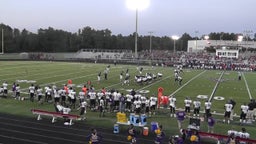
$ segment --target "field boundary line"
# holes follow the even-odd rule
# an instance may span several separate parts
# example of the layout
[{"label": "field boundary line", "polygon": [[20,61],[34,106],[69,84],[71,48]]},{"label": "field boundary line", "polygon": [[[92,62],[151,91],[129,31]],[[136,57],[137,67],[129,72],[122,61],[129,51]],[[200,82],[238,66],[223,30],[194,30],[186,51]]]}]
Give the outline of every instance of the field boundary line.
[{"label": "field boundary line", "polygon": [[252,98],[252,97],[248,84],[246,79],[244,75],[244,72],[242,72],[242,74],[246,87],[247,91],[249,95],[250,101]]},{"label": "field boundary line", "polygon": [[224,74],[224,71],[222,71],[222,72],[216,83],[214,88],[212,92],[208,101],[212,101],[213,95],[214,95],[219,84]]},{"label": "field boundary line", "polygon": [[174,95],[175,94],[179,91],[184,87],[190,83],[192,81],[200,76],[207,71],[205,70],[203,71],[188,81],[176,90],[172,93],[169,95]]}]

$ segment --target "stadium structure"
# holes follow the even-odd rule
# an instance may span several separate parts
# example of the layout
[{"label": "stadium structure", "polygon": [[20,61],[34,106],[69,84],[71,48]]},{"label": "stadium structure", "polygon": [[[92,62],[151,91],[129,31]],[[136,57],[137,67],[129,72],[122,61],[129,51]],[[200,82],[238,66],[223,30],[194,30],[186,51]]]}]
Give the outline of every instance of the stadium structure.
[{"label": "stadium structure", "polygon": [[192,52],[202,52],[206,50],[207,48],[211,48],[215,50],[216,50],[216,55],[217,57],[230,58],[236,58],[236,60],[239,56],[239,53],[243,51],[252,50],[256,51],[256,42],[252,41],[236,41],[218,40],[190,40],[189,42],[188,40],[187,52],[191,53]]}]

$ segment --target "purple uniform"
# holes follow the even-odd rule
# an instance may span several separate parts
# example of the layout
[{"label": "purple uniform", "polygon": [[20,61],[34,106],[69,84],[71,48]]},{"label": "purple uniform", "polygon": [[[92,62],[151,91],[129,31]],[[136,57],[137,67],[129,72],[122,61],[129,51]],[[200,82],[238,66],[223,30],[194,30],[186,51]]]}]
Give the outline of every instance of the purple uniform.
[{"label": "purple uniform", "polygon": [[215,122],[216,121],[212,118],[214,117],[209,117],[208,120],[208,126],[210,126],[210,127],[214,126]]},{"label": "purple uniform", "polygon": [[178,112],[176,113],[177,119],[177,120],[182,121],[186,118],[185,117],[186,113],[183,111]]}]

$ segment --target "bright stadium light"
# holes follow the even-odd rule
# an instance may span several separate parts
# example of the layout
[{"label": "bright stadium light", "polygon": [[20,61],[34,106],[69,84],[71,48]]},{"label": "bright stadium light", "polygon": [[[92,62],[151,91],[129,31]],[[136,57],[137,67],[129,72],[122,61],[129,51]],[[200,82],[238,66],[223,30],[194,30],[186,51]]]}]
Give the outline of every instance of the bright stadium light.
[{"label": "bright stadium light", "polygon": [[176,40],[180,39],[179,38],[179,36],[174,35],[171,37],[174,41],[174,52],[176,52],[176,45],[175,44]]},{"label": "bright stadium light", "polygon": [[133,10],[143,10],[147,8],[149,6],[150,2],[149,0],[126,0],[127,7]]},{"label": "bright stadium light", "polygon": [[137,49],[138,29],[138,10],[142,10],[146,9],[149,5],[150,1],[148,0],[126,0],[126,3],[127,7],[133,10],[136,10],[136,21],[135,36],[135,58],[138,58]]},{"label": "bright stadium light", "polygon": [[238,42],[242,42],[243,40],[243,36],[241,35],[239,35],[237,40]]},{"label": "bright stadium light", "polygon": [[205,40],[208,40],[209,38],[208,34],[207,36],[206,34],[204,37]]}]

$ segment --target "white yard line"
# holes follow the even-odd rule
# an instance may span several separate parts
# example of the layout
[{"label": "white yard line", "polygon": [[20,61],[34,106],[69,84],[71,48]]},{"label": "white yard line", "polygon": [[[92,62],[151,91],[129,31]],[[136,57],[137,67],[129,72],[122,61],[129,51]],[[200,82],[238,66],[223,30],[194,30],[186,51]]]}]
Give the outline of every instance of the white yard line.
[{"label": "white yard line", "polygon": [[214,95],[219,84],[221,79],[222,79],[224,72],[223,70],[222,72],[213,90],[208,101],[211,101]]},{"label": "white yard line", "polygon": [[175,91],[169,95],[173,95],[179,91],[184,87],[190,83],[192,81],[200,76],[207,71],[205,69],[204,71],[200,73],[188,81],[180,87]]},{"label": "white yard line", "polygon": [[250,99],[252,99],[252,96],[249,88],[248,85],[247,81],[244,75],[244,72],[242,72],[242,74],[246,87],[248,94]]}]

